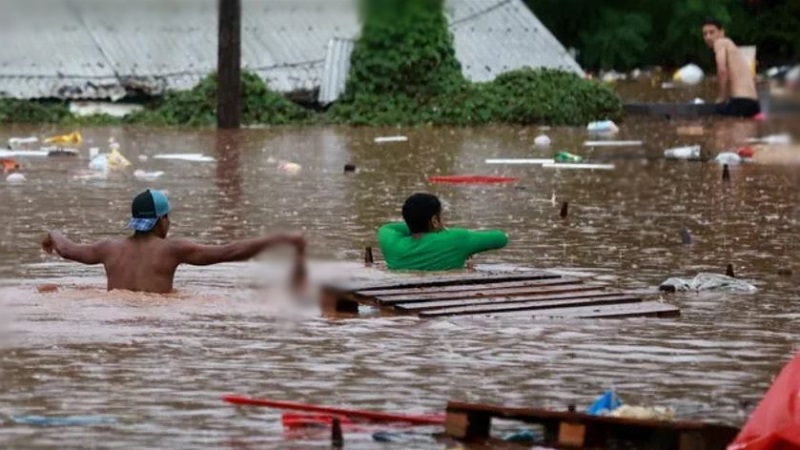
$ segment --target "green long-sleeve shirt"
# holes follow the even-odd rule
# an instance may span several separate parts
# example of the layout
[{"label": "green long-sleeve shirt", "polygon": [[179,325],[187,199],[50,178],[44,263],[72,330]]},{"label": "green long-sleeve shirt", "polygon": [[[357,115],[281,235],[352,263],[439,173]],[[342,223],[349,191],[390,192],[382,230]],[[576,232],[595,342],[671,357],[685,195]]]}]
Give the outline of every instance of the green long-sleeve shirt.
[{"label": "green long-sleeve shirt", "polygon": [[396,270],[409,270],[432,271],[460,269],[464,268],[467,259],[476,253],[505,247],[508,242],[508,236],[502,231],[497,230],[473,231],[461,228],[449,228],[436,232],[426,233],[418,237],[414,237],[404,222],[384,224],[378,231],[377,237],[380,248],[389,269]]}]

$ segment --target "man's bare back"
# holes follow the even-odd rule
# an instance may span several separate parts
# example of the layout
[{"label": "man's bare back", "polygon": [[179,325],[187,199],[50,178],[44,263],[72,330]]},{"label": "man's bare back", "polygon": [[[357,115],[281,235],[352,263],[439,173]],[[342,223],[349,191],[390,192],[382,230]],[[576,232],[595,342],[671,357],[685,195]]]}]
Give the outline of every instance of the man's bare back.
[{"label": "man's bare back", "polygon": [[715,52],[719,89],[716,112],[721,115],[743,117],[753,117],[760,113],[760,107],[755,86],[754,76],[747,62],[738,48],[732,40],[725,36],[724,28],[719,21],[708,19],[704,24],[702,30],[704,42]]},{"label": "man's bare back", "polygon": [[720,99],[725,100],[732,98],[741,98],[758,99],[757,94],[751,69],[738,48],[731,39],[724,37],[717,40],[714,44],[715,56],[720,76],[720,83],[724,83],[722,72],[727,76],[723,76],[727,81],[727,86],[720,86]]},{"label": "man's bare back", "polygon": [[293,278],[299,284],[305,276],[305,263],[304,258],[305,240],[301,234],[294,233],[269,235],[261,238],[238,241],[223,245],[202,245],[186,239],[167,239],[170,224],[168,214],[170,207],[166,198],[161,192],[148,190],[134,199],[133,218],[128,226],[137,230],[135,234],[126,238],[100,241],[92,244],[76,244],[57,231],[49,231],[42,242],[42,249],[49,254],[55,253],[66,259],[91,265],[103,264],[106,272],[108,290],[119,289],[142,292],[159,293],[169,293],[173,291],[173,279],[179,265],[186,264],[201,266],[249,259],[273,246],[283,244],[294,246],[297,250]]}]

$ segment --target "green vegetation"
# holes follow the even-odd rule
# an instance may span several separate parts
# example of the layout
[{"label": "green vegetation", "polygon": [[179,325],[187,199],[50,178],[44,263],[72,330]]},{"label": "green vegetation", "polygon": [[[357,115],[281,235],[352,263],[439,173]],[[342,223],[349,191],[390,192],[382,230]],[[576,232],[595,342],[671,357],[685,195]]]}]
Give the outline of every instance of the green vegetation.
[{"label": "green vegetation", "polygon": [[697,62],[709,69],[713,62],[712,55],[702,40],[701,27],[706,17],[713,17],[724,23],[728,35],[739,45],[756,45],[758,49],[758,60],[765,66],[797,61],[800,57],[800,3],[796,0],[686,0],[662,1],[612,0],[525,0],[531,9],[565,46],[580,50],[579,62],[588,69],[611,69],[624,70],[651,65],[679,66],[689,62]]},{"label": "green vegetation", "polygon": [[575,125],[594,119],[618,118],[621,113],[620,101],[611,90],[596,83],[584,80],[575,75],[556,71],[525,69],[503,74],[493,82],[473,84],[464,79],[454,51],[453,38],[449,31],[443,11],[443,0],[362,0],[363,30],[352,56],[350,74],[344,95],[329,112],[329,119],[336,122],[360,125],[431,124],[470,125],[493,123],[513,123],[524,124],[541,123]]},{"label": "green vegetation", "polygon": [[[217,76],[214,74],[206,78],[190,91],[170,92],[145,110],[125,118],[125,123],[152,125],[211,126],[216,124],[217,88]],[[275,92],[270,91],[258,75],[244,71],[242,75],[242,119],[244,124],[266,124],[279,125],[305,122],[311,118],[312,113]]]}]

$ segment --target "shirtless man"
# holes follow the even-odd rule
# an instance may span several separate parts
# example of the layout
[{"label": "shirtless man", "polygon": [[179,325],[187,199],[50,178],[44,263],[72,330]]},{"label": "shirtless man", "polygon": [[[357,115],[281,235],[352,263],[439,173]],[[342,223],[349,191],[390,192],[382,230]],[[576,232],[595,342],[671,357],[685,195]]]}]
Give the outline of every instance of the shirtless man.
[{"label": "shirtless man", "polygon": [[160,191],[148,189],[135,197],[132,204],[132,218],[127,226],[136,232],[127,238],[100,241],[92,244],[76,244],[56,231],[49,231],[42,242],[42,249],[49,254],[55,253],[66,259],[90,265],[103,264],[107,273],[107,290],[118,289],[154,293],[170,293],[173,289],[173,280],[177,267],[181,264],[202,266],[250,259],[266,249],[281,244],[288,244],[296,247],[296,258],[293,275],[294,282],[301,283],[305,275],[305,263],[304,258],[305,240],[301,234],[276,234],[260,238],[239,241],[224,245],[202,245],[186,239],[166,239],[170,224],[169,215],[171,206],[166,196]]},{"label": "shirtless man", "polygon": [[721,23],[713,19],[705,20],[702,30],[704,39],[707,45],[714,50],[717,67],[719,87],[719,96],[717,100],[717,113],[722,115],[742,117],[751,117],[760,113],[760,109],[753,76],[750,67],[733,41],[725,36],[725,32]]}]

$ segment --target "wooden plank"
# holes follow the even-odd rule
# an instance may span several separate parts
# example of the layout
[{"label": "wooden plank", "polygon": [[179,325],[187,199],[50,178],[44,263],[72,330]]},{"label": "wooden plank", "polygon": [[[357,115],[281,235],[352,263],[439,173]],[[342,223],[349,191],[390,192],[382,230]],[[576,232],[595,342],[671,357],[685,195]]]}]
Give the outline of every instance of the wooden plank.
[{"label": "wooden plank", "polygon": [[406,304],[413,303],[421,303],[444,300],[466,300],[478,298],[513,299],[516,297],[533,296],[540,296],[572,292],[583,292],[593,290],[602,290],[602,286],[595,285],[573,284],[568,285],[544,286],[538,288],[532,288],[517,290],[508,290],[483,292],[451,293],[439,296],[427,296],[420,298],[413,296],[392,296],[385,298],[376,299],[378,304],[385,305],[394,305],[402,303]]},{"label": "wooden plank", "polygon": [[499,418],[524,421],[532,423],[551,420],[568,421],[575,423],[594,423],[616,425],[624,425],[638,427],[646,427],[686,431],[690,431],[707,429],[711,430],[724,428],[730,431],[738,431],[736,428],[696,421],[684,421],[678,420],[666,421],[651,419],[637,419],[606,416],[596,416],[578,412],[556,411],[533,408],[504,407],[500,406],[469,403],[450,401],[446,409],[447,413],[464,413],[483,412]]},{"label": "wooden plank", "polygon": [[541,283],[552,283],[559,284],[560,280],[569,280],[566,282],[579,282],[582,280],[575,278],[571,278],[563,277],[561,278],[552,278],[531,280],[499,282],[495,283],[477,284],[467,284],[443,286],[391,289],[386,289],[362,291],[355,291],[356,295],[364,291],[364,295],[368,295],[377,297],[394,295],[417,294],[452,292],[466,292],[471,291],[535,286]]},{"label": "wooden plank", "polygon": [[392,279],[368,282],[337,284],[328,284],[325,288],[343,291],[359,291],[423,287],[446,286],[460,284],[473,284],[514,281],[561,278],[561,275],[540,271],[531,271],[522,273],[461,273],[449,275],[433,276],[404,277],[398,276]]},{"label": "wooden plank", "polygon": [[658,448],[674,450],[725,450],[738,434],[740,429],[730,426],[693,421],[667,421],[599,416],[594,416],[579,412],[553,411],[531,408],[508,408],[499,406],[464,403],[450,401],[447,407],[447,415],[466,417],[481,415],[542,425],[548,437],[547,446],[556,445],[560,448],[568,447],[579,448],[605,448],[611,443],[635,445],[631,448],[650,448],[652,443],[658,443]]},{"label": "wooden plank", "polygon": [[[410,293],[386,295],[369,295],[374,298],[380,303],[392,304],[402,302],[413,302],[439,300],[446,300],[492,296],[507,296],[532,295],[559,286],[578,287],[582,286],[580,280],[572,278],[564,278],[562,279],[540,280],[530,281],[528,286],[492,289],[480,289],[480,285],[477,285],[478,289],[474,289],[466,291],[442,292]],[[366,295],[361,291],[354,293],[357,295]]]},{"label": "wooden plank", "polygon": [[450,307],[477,306],[491,304],[509,304],[533,301],[537,301],[567,299],[575,299],[592,297],[597,298],[617,296],[622,295],[620,292],[607,291],[602,289],[589,289],[578,291],[568,291],[563,293],[539,295],[520,297],[494,297],[470,299],[464,299],[441,301],[404,303],[393,305],[399,310],[413,312]]},{"label": "wooden plank", "polygon": [[500,312],[513,312],[539,310],[548,310],[577,309],[581,307],[589,307],[641,302],[641,299],[631,296],[618,295],[613,297],[599,298],[589,297],[591,298],[528,302],[511,304],[502,304],[446,308],[419,312],[419,317],[434,317],[458,315],[483,314],[488,314]]},{"label": "wooden plank", "polygon": [[558,444],[569,447],[582,448],[584,445],[586,433],[586,425],[578,423],[561,422],[559,427]]},{"label": "wooden plank", "polygon": [[491,415],[483,412],[447,412],[445,420],[445,434],[454,438],[467,440],[482,439],[490,438],[491,419]]}]

